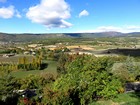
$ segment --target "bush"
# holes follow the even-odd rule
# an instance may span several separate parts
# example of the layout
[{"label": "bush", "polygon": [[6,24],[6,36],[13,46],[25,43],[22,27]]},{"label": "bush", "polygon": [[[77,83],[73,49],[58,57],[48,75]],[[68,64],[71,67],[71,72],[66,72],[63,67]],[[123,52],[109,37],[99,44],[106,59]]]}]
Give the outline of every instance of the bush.
[{"label": "bush", "polygon": [[[68,65],[67,69],[67,73],[56,80],[53,85],[48,89],[44,89],[45,95],[44,99],[49,100],[45,102],[49,105],[50,104],[54,104],[54,102],[59,105],[60,104],[68,104],[72,105],[72,104],[76,105],[81,104],[87,104],[93,101],[99,100],[99,99],[103,98],[108,99],[117,96],[118,92],[118,91],[121,87],[122,86],[120,81],[116,78],[109,72],[108,73],[108,69],[110,69],[111,65],[110,66],[111,63],[108,58],[96,58],[91,56],[83,55],[84,56],[79,56],[73,61]],[[108,63],[109,61],[110,63],[110,64]],[[50,97],[52,98],[47,98]]]}]

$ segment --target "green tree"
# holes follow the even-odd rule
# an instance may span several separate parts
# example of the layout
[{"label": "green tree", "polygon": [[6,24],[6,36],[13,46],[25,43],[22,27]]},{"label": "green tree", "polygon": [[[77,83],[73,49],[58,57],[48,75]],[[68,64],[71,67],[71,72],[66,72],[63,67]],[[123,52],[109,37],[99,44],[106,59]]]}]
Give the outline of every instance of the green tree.
[{"label": "green tree", "polygon": [[19,80],[20,85],[21,83],[20,89],[39,89],[44,87],[45,85],[54,81],[54,79],[53,75],[48,73],[45,73],[41,75],[30,75],[25,78]]},{"label": "green tree", "polygon": [[67,71],[66,70],[67,64],[70,62],[68,60],[69,56],[65,54],[61,54],[58,61],[57,68],[57,73],[60,74],[66,74]]},{"label": "green tree", "polygon": [[97,58],[92,56],[82,55],[84,56],[79,56],[74,60],[70,63],[67,69],[67,73],[56,80],[54,84],[48,90],[47,88],[44,90],[46,102],[48,104],[56,104],[60,105],[71,104],[79,105],[80,104],[84,104],[82,105],[88,104],[95,100],[101,99],[102,98],[106,98],[106,99],[115,97],[118,93],[119,88],[123,87],[122,86],[120,81],[110,73],[108,69],[110,69],[111,66],[108,60],[110,59],[106,58]]},{"label": "green tree", "polygon": [[125,63],[124,64],[124,65],[127,70],[129,74],[129,81],[135,81],[136,78],[139,74],[139,65],[137,65],[133,57],[128,56]]},{"label": "green tree", "polygon": [[8,104],[15,104],[15,103],[17,99],[17,94],[14,93],[14,90],[17,90],[19,87],[19,85],[16,79],[10,75],[9,71],[6,70],[4,71],[1,70],[0,73],[0,100],[5,103]]}]

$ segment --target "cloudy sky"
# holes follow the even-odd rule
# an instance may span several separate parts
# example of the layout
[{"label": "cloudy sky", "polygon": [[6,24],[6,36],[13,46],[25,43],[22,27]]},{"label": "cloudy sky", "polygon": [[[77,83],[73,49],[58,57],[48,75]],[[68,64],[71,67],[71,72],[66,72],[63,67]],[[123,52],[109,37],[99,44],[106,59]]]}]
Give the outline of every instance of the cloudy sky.
[{"label": "cloudy sky", "polygon": [[132,32],[140,32],[140,0],[0,0],[0,32],[13,33],[64,33],[85,32],[93,32],[112,31],[125,32],[123,33]]}]

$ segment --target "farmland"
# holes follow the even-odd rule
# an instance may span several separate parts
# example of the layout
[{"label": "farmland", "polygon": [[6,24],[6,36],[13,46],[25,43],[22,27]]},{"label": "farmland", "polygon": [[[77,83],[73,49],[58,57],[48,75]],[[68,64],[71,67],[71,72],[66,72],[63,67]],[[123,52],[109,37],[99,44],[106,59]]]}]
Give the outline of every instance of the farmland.
[{"label": "farmland", "polygon": [[[32,62],[32,59],[36,57],[41,56],[43,57],[42,61],[45,62],[47,62],[48,66],[42,70],[38,71],[38,70],[25,71],[17,70],[12,73],[15,77],[24,77],[25,75],[32,74],[36,74],[48,71],[49,72],[53,72],[56,76],[56,71],[57,61],[60,54],[61,53],[63,52],[69,54],[77,54],[77,53],[81,54],[85,54],[92,55],[97,57],[110,56],[118,57],[119,56],[131,56],[136,58],[137,59],[139,58],[140,50],[140,42],[139,37],[126,37],[123,36],[119,37],[103,37],[97,38],[99,37],[87,38],[70,38],[72,37],[66,38],[49,38],[45,40],[42,39],[40,40],[28,42],[12,42],[12,44],[8,42],[1,42],[0,46],[0,63],[4,64],[5,63],[11,63],[16,64],[18,63],[20,58],[27,57],[27,60],[28,58],[29,62]],[[11,54],[12,53],[16,55],[9,57],[4,57],[4,55],[9,54]],[[64,49],[68,50],[66,51],[64,51]]]},{"label": "farmland", "polygon": [[[31,103],[33,98],[37,103],[42,104],[40,103],[54,104],[55,101],[58,105],[62,103],[67,104],[68,101],[71,104],[84,104],[88,103],[90,105],[104,105],[102,104],[110,105],[115,104],[119,105],[120,104],[135,103],[139,103],[139,93],[137,89],[135,90],[132,89],[133,92],[127,94],[125,84],[127,83],[140,82],[140,62],[140,39],[138,36],[134,37],[126,37],[122,36],[112,37],[84,37],[80,38],[74,37],[67,37],[63,38],[59,37],[34,40],[28,42],[24,41],[18,42],[1,42],[0,47],[0,56],[1,80],[1,84],[0,84],[3,89],[8,89],[4,86],[8,85],[13,91],[17,90],[36,89],[40,92],[34,97],[28,98]],[[44,96],[39,103],[38,99],[34,99],[35,97],[39,97],[38,95]],[[22,100],[23,97],[19,95],[18,99]],[[4,90],[11,94],[10,91]],[[14,83],[16,85],[10,85]],[[76,98],[79,101],[75,101]]]},{"label": "farmland", "polygon": [[140,105],[140,0],[85,0],[81,1],[75,0],[19,0],[0,0],[0,105]]}]

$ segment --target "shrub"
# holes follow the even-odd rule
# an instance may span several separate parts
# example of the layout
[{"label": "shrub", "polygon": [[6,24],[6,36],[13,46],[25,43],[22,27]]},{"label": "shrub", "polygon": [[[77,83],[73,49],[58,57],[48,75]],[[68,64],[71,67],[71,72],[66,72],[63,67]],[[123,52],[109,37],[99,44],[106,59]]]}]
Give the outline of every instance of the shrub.
[{"label": "shrub", "polygon": [[[56,103],[55,104],[67,105],[69,104],[71,105],[76,104],[74,105],[83,104],[87,104],[93,101],[103,98],[107,99],[115,97],[118,94],[119,90],[121,87],[122,86],[120,81],[109,72],[108,73],[108,69],[110,69],[111,65],[107,63],[109,62],[111,63],[108,58],[97,58],[92,56],[82,55],[84,56],[79,56],[68,65],[67,69],[67,73],[56,80],[53,85],[48,89],[50,90],[46,89],[44,91],[45,95],[44,99],[49,100],[45,102],[49,105]],[[47,97],[52,97],[50,98]]]}]

